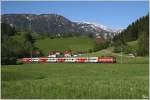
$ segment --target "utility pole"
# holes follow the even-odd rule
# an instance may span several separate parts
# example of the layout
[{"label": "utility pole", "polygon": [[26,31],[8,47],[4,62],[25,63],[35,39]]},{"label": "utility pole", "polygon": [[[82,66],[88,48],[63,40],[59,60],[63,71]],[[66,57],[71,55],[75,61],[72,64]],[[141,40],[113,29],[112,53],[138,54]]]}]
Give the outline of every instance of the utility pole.
[{"label": "utility pole", "polygon": [[121,65],[122,63],[122,47],[121,49]]},{"label": "utility pole", "polygon": [[136,65],[136,60],[137,52],[135,49],[134,54],[135,59],[135,63]]},{"label": "utility pole", "polygon": [[49,14],[48,16],[47,21],[47,25],[48,29],[47,27],[47,33],[50,38],[49,27]]},{"label": "utility pole", "polygon": [[[31,35],[31,20],[28,16],[27,18],[29,21],[29,31]],[[31,43],[30,53],[31,59],[31,64],[32,62],[32,45]]]},{"label": "utility pole", "polygon": [[[32,43],[31,45],[31,64],[32,62]],[[30,35],[31,33],[31,19],[29,19],[30,23]]]}]

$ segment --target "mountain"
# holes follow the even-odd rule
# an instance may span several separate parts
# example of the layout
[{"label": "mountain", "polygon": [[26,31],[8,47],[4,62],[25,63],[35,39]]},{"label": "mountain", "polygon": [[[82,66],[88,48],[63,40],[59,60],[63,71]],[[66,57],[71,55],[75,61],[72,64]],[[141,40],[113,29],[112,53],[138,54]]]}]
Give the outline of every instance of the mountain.
[{"label": "mountain", "polygon": [[107,27],[103,25],[89,22],[76,22],[77,25],[79,30],[82,30],[80,31],[85,32],[90,33],[90,32],[95,34],[95,36],[101,36],[106,39],[109,38],[113,38],[118,32],[118,30],[114,30]]},{"label": "mountain", "polygon": [[92,25],[92,27],[99,27],[104,30],[111,32],[116,32],[116,30],[111,29],[106,26],[96,23],[92,22],[87,22],[83,21],[85,22],[77,22],[79,23],[83,23]]},{"label": "mountain", "polygon": [[66,33],[75,32],[75,27],[73,23],[64,17],[59,15],[53,14],[43,14],[39,15],[31,14],[6,14],[2,15],[2,21],[3,23],[7,23],[11,25],[12,26],[13,26],[19,31],[30,31],[42,34],[45,34],[50,35],[58,33],[63,33],[61,34]]},{"label": "mountain", "polygon": [[91,33],[95,36],[100,36],[106,39],[114,37],[114,35],[118,32],[101,25],[91,23],[83,22],[73,22],[66,18],[60,15],[54,14],[42,14],[38,15],[34,14],[3,14],[2,17],[2,23],[6,23],[16,28],[16,30],[21,31],[30,31],[38,33],[43,35],[54,36],[73,36],[82,35],[86,35],[90,33]]}]

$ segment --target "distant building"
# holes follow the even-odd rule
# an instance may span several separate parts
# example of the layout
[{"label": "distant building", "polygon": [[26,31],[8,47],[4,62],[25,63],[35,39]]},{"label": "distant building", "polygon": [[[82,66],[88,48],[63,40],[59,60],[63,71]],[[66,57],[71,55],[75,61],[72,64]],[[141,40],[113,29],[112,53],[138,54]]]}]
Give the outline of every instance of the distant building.
[{"label": "distant building", "polygon": [[71,51],[65,51],[64,54],[65,57],[71,57],[71,53],[72,55]]},{"label": "distant building", "polygon": [[71,51],[51,51],[48,56],[49,57],[71,57],[72,53]]},{"label": "distant building", "polygon": [[50,52],[48,55],[48,57],[56,57],[56,54],[54,52]]}]

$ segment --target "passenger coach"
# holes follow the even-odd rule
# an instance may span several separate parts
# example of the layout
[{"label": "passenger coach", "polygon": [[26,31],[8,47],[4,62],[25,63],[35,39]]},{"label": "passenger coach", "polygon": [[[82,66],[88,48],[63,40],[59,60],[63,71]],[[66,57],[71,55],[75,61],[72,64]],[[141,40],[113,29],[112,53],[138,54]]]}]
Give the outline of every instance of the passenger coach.
[{"label": "passenger coach", "polygon": [[64,62],[68,63],[66,62],[79,63],[88,63],[86,62],[93,63],[116,63],[116,58],[114,57],[57,57],[59,58],[53,57],[45,57],[41,58],[22,58],[17,60],[24,63],[39,62],[37,63],[48,62],[56,62],[60,63]]}]

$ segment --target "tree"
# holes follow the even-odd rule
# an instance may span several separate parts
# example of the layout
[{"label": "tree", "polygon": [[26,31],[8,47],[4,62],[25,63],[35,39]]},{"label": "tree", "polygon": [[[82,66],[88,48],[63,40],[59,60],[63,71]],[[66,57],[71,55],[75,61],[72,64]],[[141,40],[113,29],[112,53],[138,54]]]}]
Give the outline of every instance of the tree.
[{"label": "tree", "polygon": [[94,47],[93,51],[97,51],[107,48],[109,45],[110,41],[105,40],[102,38],[96,38],[95,40]]},{"label": "tree", "polygon": [[138,40],[138,55],[143,56],[148,55],[149,51],[149,34],[145,32],[141,32],[140,36]]},{"label": "tree", "polygon": [[32,48],[34,48],[34,45],[33,44],[35,40],[33,38],[31,34],[23,32],[17,33],[17,32],[14,27],[9,26],[11,25],[6,24],[2,23],[4,24],[1,24],[1,28],[2,32],[1,30],[2,38],[1,36],[2,41],[1,46],[1,56],[2,58],[1,63],[4,64],[16,64],[16,60],[17,58],[26,57],[30,57],[30,53]]},{"label": "tree", "polygon": [[14,43],[15,45],[15,42],[10,38],[9,37],[6,41],[1,44],[1,50],[2,54],[1,52],[2,56],[1,54],[2,60],[2,64],[15,64],[16,60],[16,59],[15,55],[16,56],[15,52],[12,51],[15,49]]},{"label": "tree", "polygon": [[[149,43],[147,42],[146,42],[148,38],[146,37],[148,37],[149,29],[149,14],[147,14],[147,15],[138,19],[134,22],[132,23],[125,29],[120,33],[115,36],[114,35],[113,41],[113,45],[115,48],[114,47],[114,52],[120,52],[120,48],[121,44],[123,47],[121,47],[126,49],[122,49],[127,53],[129,52],[129,53],[134,51],[134,50],[127,46],[127,42],[138,40],[139,47],[138,49],[140,50],[137,50],[139,55],[146,55],[148,50],[149,49],[145,46]],[[140,48],[140,45],[144,46],[142,47],[144,48]],[[143,33],[144,31],[145,33]],[[145,36],[143,35],[145,34]],[[144,42],[145,40],[145,44]]]},{"label": "tree", "polygon": [[1,25],[1,41],[2,39],[1,44],[1,64],[15,64],[16,60],[15,56],[14,58],[15,54],[12,50],[14,49],[14,41],[10,38],[9,37],[13,36],[17,33],[16,32],[15,28],[10,26],[10,25],[3,23]]},{"label": "tree", "polygon": [[134,22],[132,23],[124,30],[113,38],[113,41],[116,42],[117,42],[123,39],[125,42],[135,41],[136,40],[140,37],[140,33],[145,31],[146,32],[148,33],[149,31],[149,14],[147,14],[147,15],[138,19]]},{"label": "tree", "polygon": [[25,34],[23,34],[25,39],[31,43],[32,45],[35,41],[35,40],[31,34],[26,32],[23,33]]}]

